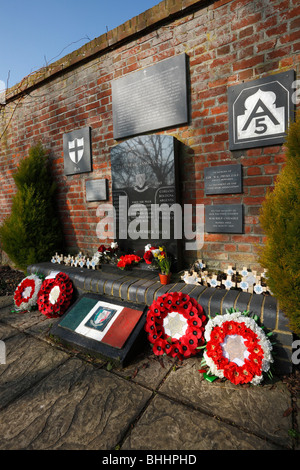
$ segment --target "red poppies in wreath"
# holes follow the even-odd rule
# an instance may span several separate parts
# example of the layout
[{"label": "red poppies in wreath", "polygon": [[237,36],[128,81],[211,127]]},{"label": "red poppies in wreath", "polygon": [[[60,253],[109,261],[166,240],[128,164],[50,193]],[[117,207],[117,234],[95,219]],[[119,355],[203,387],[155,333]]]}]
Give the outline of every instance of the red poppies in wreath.
[{"label": "red poppies in wreath", "polygon": [[153,302],[148,311],[145,326],[145,330],[148,334],[148,338],[153,347],[154,354],[159,355],[165,354],[182,359],[197,354],[197,347],[204,345],[204,332],[206,321],[207,320],[202,307],[195,299],[186,294],[179,292],[171,292],[163,295]]},{"label": "red poppies in wreath", "polygon": [[38,294],[37,304],[40,312],[45,315],[49,318],[55,318],[61,316],[67,309],[71,303],[73,291],[73,287],[72,282],[69,277],[66,273],[60,272],[53,278],[46,278],[44,281]]}]

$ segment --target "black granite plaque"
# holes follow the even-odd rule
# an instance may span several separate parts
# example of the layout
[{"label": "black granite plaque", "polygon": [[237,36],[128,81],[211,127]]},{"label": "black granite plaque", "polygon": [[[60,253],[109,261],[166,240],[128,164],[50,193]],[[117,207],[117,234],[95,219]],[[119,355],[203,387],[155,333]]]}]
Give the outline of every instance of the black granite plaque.
[{"label": "black granite plaque", "polygon": [[249,148],[271,145],[275,145],[283,143],[287,132],[289,121],[295,119],[295,103],[293,103],[292,96],[294,92],[293,85],[295,78],[295,72],[291,70],[234,86],[228,88],[229,122],[229,142],[230,150]]},{"label": "black granite plaque", "polygon": [[65,175],[70,175],[92,171],[92,163],[91,140],[91,127],[86,127],[71,132],[63,135],[64,164],[64,171]]},{"label": "black granite plaque", "polygon": [[182,54],[162,61],[156,64],[113,81],[112,84],[112,100],[113,118],[114,138],[116,139],[139,134],[167,127],[174,126],[188,122],[186,62],[186,55]]},{"label": "black granite plaque", "polygon": [[238,164],[234,164],[232,165],[226,165],[210,167],[206,167],[204,170],[204,176],[205,194],[227,194],[242,193],[242,165]]},{"label": "black granite plaque", "polygon": [[154,246],[165,245],[168,252],[172,254],[176,261],[180,264],[180,248],[182,236],[180,229],[182,224],[181,214],[176,211],[180,207],[178,203],[177,164],[178,142],[174,137],[166,135],[146,135],[130,139],[113,147],[111,153],[112,191],[113,203],[115,210],[115,231],[118,244],[121,250],[127,253],[135,253],[140,256],[144,254],[145,245],[150,244]]},{"label": "black granite plaque", "polygon": [[211,205],[205,207],[205,231],[209,233],[243,233],[243,205],[237,204],[226,204],[222,205]]},{"label": "black granite plaque", "polygon": [[86,183],[86,200],[87,202],[98,201],[107,200],[107,180],[105,179],[95,179],[93,180],[87,180]]}]

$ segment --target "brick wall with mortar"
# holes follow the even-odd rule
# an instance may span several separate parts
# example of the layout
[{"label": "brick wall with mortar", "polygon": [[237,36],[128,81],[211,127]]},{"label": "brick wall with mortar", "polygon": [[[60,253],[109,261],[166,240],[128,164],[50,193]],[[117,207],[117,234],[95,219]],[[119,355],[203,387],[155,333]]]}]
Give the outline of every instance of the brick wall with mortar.
[{"label": "brick wall with mortar", "polygon": [[[223,268],[230,264],[239,268],[245,265],[262,272],[257,260],[257,247],[263,243],[264,237],[259,222],[259,210],[268,188],[272,188],[285,160],[284,146],[265,147],[233,152],[228,148],[228,120],[227,87],[271,74],[293,69],[299,77],[300,54],[300,6],[297,0],[222,0],[218,1],[166,0],[87,44],[69,55],[25,78],[17,85],[6,92],[6,105],[0,107],[0,222],[9,214],[15,188],[12,175],[20,159],[27,155],[30,147],[40,140],[50,152],[53,173],[58,184],[57,198],[68,248],[92,254],[100,243],[108,243],[106,239],[98,240],[96,233],[98,203],[85,202],[85,180],[106,177],[109,181],[109,202],[111,198],[110,149],[118,143],[113,137],[111,81],[175,55],[186,53],[189,60],[189,77],[190,119],[187,125],[159,131],[176,137],[184,146],[180,159],[181,167],[180,180],[181,202],[194,204],[243,203],[245,210],[244,234],[205,234],[204,246],[200,253],[185,253],[191,262],[198,256],[204,259],[209,267]],[[85,126],[92,127],[93,172],[71,176],[64,176],[63,148],[63,134]],[[204,167],[232,163],[241,163],[243,167],[243,195],[204,196]]]}]

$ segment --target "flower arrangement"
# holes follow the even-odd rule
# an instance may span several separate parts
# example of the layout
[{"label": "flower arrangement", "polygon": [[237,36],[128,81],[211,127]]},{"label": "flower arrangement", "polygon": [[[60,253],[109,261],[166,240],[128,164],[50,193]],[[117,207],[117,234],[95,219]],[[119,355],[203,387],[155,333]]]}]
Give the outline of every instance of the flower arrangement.
[{"label": "flower arrangement", "polygon": [[53,277],[51,275],[44,280],[38,294],[37,303],[39,311],[43,314],[49,318],[55,318],[60,316],[66,311],[70,304],[72,299],[73,289],[72,282],[67,274],[60,272]]},{"label": "flower arrangement", "polygon": [[130,255],[124,255],[120,257],[116,266],[123,270],[124,269],[130,266],[137,264],[141,261],[141,258],[139,256],[132,254],[128,254]]},{"label": "flower arrangement", "polygon": [[165,247],[154,247],[149,244],[145,247],[144,259],[147,264],[153,264],[158,267],[158,268],[162,274],[166,274],[166,275],[170,274],[171,265],[171,261],[168,257]]},{"label": "flower arrangement", "polygon": [[154,354],[159,355],[165,354],[182,359],[197,354],[197,348],[204,343],[204,327],[207,320],[202,307],[197,301],[188,295],[178,292],[172,292],[161,296],[151,304],[147,313],[145,326],[145,330],[148,334],[148,339],[152,346]]},{"label": "flower arrangement", "polygon": [[155,263],[155,259],[156,257],[160,252],[159,248],[152,246],[150,245],[152,244],[149,244],[145,246],[145,252],[143,258],[147,265],[152,265]]},{"label": "flower arrangement", "polygon": [[273,346],[267,337],[273,333],[265,334],[262,327],[258,325],[258,317],[250,317],[248,312],[240,312],[230,309],[223,315],[218,315],[214,318],[209,320],[206,326],[204,335],[206,342],[205,349],[201,366],[208,366],[208,372],[201,370],[199,372],[205,372],[205,378],[211,381],[217,378],[223,378],[227,379],[234,384],[243,384],[250,383],[254,385],[261,383],[266,372],[271,379],[272,375],[270,368],[273,361],[272,352]]},{"label": "flower arrangement", "polygon": [[20,282],[15,291],[14,296],[14,303],[17,310],[30,310],[37,306],[37,301],[38,293],[41,287],[43,280],[42,278],[35,274],[28,276]]},{"label": "flower arrangement", "polygon": [[118,246],[117,242],[112,242],[110,246],[106,248],[103,244],[98,247],[97,252],[94,253],[92,260],[96,265],[103,263],[109,263],[113,261],[117,256]]}]

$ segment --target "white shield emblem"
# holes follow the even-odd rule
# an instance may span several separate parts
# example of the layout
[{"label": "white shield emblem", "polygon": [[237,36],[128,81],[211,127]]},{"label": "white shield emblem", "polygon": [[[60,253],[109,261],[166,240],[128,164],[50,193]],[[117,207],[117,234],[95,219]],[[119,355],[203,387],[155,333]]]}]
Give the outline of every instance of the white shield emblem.
[{"label": "white shield emblem", "polygon": [[77,164],[81,159],[83,155],[84,151],[84,138],[76,138],[72,141],[68,142],[69,154],[70,158],[73,162]]},{"label": "white shield emblem", "polygon": [[136,177],[136,186],[139,186],[137,187],[142,188],[145,184],[145,174],[137,174]]},{"label": "white shield emblem", "polygon": [[143,174],[136,174],[136,182],[134,188],[136,191],[141,192],[146,191],[144,190],[148,189],[148,185],[146,186],[145,187],[146,180],[146,176],[143,172]]}]

